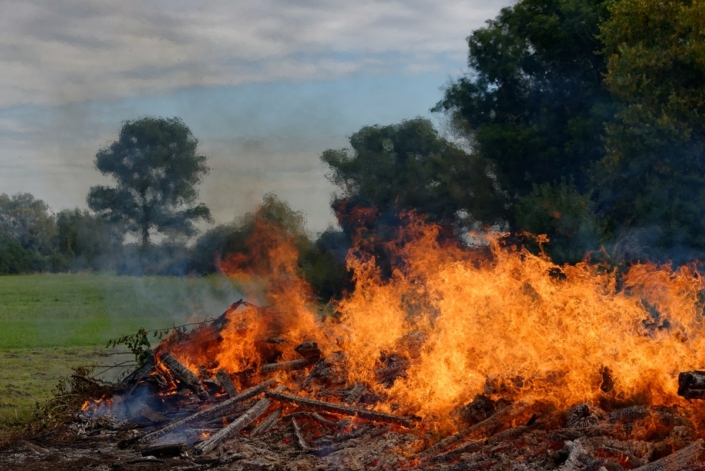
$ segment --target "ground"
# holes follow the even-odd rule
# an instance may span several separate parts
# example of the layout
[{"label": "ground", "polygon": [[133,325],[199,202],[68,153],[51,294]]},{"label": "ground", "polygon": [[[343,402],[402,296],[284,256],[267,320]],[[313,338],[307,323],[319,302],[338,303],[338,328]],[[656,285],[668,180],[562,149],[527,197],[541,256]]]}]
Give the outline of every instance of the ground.
[{"label": "ground", "polygon": [[0,277],[0,430],[20,424],[30,418],[37,402],[46,400],[59,379],[67,377],[75,366],[97,365],[96,372],[105,365],[132,360],[131,355],[104,348],[110,339],[135,333],[139,328],[153,329],[199,321],[218,315],[232,302],[239,298],[239,294],[228,279],[220,277],[193,278],[153,277],[127,277],[104,274],[82,274],[78,275],[32,275]]}]

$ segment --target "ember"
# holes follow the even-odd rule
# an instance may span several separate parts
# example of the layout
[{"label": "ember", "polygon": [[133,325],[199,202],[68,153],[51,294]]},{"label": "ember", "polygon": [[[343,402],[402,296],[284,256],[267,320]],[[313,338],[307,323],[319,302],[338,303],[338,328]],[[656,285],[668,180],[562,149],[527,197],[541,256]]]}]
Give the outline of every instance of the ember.
[{"label": "ember", "polygon": [[[240,300],[209,325],[167,340],[156,348],[150,363],[115,387],[110,401],[89,404],[79,417],[113,416],[144,428],[127,447],[187,446],[193,456],[207,455],[217,449],[230,449],[263,465],[242,464],[244,470],[290,465],[288,457],[313,468],[324,462],[334,468],[478,469],[653,470],[703,469],[703,415],[689,400],[705,398],[705,338],[703,334],[703,281],[697,269],[637,265],[621,276],[605,267],[586,263],[561,267],[526,251],[501,248],[499,238],[485,238],[486,245],[475,250],[438,243],[438,228],[411,219],[406,240],[394,248],[405,264],[384,280],[372,260],[348,256],[356,278],[356,289],[336,305],[337,319],[321,319],[309,297],[310,290],[296,275],[296,257],[291,241],[271,234],[257,238],[268,243],[254,252],[268,263],[248,264],[240,258],[229,263],[231,274],[266,283],[266,292],[257,294],[267,309]],[[154,409],[154,414],[144,414],[144,405]],[[170,420],[161,424],[155,413]]]}]

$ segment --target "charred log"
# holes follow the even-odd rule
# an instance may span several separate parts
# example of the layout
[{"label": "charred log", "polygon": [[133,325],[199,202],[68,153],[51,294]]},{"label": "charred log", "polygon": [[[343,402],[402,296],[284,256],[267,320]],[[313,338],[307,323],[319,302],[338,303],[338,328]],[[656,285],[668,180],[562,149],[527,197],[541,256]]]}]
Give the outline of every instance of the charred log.
[{"label": "charred log", "polygon": [[665,457],[636,469],[635,471],[678,471],[683,470],[686,466],[694,464],[701,458],[702,453],[705,448],[705,441],[700,439],[690,445]]},{"label": "charred log", "polygon": [[275,363],[263,365],[261,369],[261,374],[267,374],[279,371],[291,371],[296,370],[303,369],[313,364],[316,360],[302,359],[295,360]]},{"label": "charred log", "polygon": [[172,355],[168,351],[164,351],[160,358],[161,363],[173,374],[173,376],[188,388],[192,390],[199,398],[203,400],[207,399],[208,395],[197,376]]},{"label": "charred log", "polygon": [[680,372],[678,379],[678,386],[679,384],[677,394],[687,399],[705,399],[705,371],[688,371],[686,372]]},{"label": "charred log", "polygon": [[146,435],[138,440],[142,443],[150,443],[186,425],[200,421],[207,421],[227,415],[240,404],[239,403],[255,396],[263,392],[274,383],[274,379],[270,379],[252,388],[251,388],[228,400],[210,408],[171,423],[161,429]]},{"label": "charred log", "polygon": [[521,421],[523,416],[525,422],[533,414],[531,406],[524,404],[506,407],[487,419],[463,430],[440,441],[417,455],[416,457],[421,460],[425,460],[450,447],[457,442],[466,438],[482,438],[490,436],[511,425],[512,421]]},{"label": "charred log", "polygon": [[266,397],[259,401],[251,408],[233,422],[202,442],[198,444],[194,447],[194,451],[199,454],[204,454],[209,452],[226,440],[233,436],[259,417],[269,408],[270,402]]},{"label": "charred log", "polygon": [[301,344],[295,347],[295,351],[305,359],[313,361],[317,361],[321,357],[322,353],[317,343],[315,342],[309,341]]},{"label": "charred log", "polygon": [[297,440],[298,445],[301,450],[306,451],[310,448],[303,437],[301,431],[301,429],[297,422],[295,418],[292,417],[291,421],[294,434]]},{"label": "charred log", "polygon": [[255,437],[266,433],[270,430],[276,425],[280,418],[282,413],[281,409],[277,409],[256,426],[250,434],[250,437]]},{"label": "charred log", "polygon": [[372,421],[396,424],[408,427],[415,421],[420,420],[418,417],[406,417],[383,413],[360,408],[310,399],[282,393],[272,392],[267,392],[266,396],[272,399],[282,402],[292,403],[302,407],[316,411],[320,411],[360,418]]},{"label": "charred log", "polygon": [[216,373],[216,378],[220,384],[225,390],[229,397],[233,397],[237,396],[238,392],[232,380],[225,370],[221,369]]}]

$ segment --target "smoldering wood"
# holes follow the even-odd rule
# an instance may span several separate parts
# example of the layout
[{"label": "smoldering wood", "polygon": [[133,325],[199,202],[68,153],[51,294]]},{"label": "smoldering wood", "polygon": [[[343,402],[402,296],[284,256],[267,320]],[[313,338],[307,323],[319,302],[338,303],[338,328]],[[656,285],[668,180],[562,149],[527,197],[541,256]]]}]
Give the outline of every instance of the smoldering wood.
[{"label": "smoldering wood", "polygon": [[572,471],[575,469],[579,469],[580,465],[579,456],[585,452],[585,451],[580,440],[576,440],[573,442],[566,442],[566,446],[568,446],[570,451],[568,457],[566,461],[559,469],[561,471]]},{"label": "smoldering wood", "polygon": [[690,465],[695,464],[701,457],[703,450],[705,450],[705,442],[702,438],[698,440],[682,449],[658,460],[635,469],[634,471],[679,471]]},{"label": "smoldering wood", "polygon": [[485,442],[481,440],[476,441],[472,441],[461,445],[452,450],[437,455],[430,458],[430,462],[435,463],[440,463],[454,460],[459,457],[463,454],[468,453],[472,453],[480,450],[484,446]]},{"label": "smoldering wood", "polygon": [[610,414],[610,420],[615,421],[632,421],[640,419],[645,417],[649,415],[649,411],[647,407],[639,405],[613,410]]},{"label": "smoldering wood", "polygon": [[294,434],[297,440],[298,445],[301,450],[306,451],[310,448],[302,435],[300,426],[298,424],[295,418],[292,417],[291,421]]},{"label": "smoldering wood", "polygon": [[220,384],[225,390],[229,397],[235,397],[238,393],[237,389],[232,380],[226,371],[220,368],[216,374],[216,378]]},{"label": "smoldering wood", "polygon": [[198,444],[194,447],[194,452],[198,454],[205,454],[209,452],[226,440],[233,436],[239,432],[252,422],[261,416],[269,407],[271,403],[266,397],[260,400],[251,408],[244,413],[233,422],[202,442]]},{"label": "smoldering wood", "polygon": [[322,353],[317,343],[312,341],[308,341],[297,346],[294,350],[305,359],[309,360],[316,361],[321,357]]},{"label": "smoldering wood", "polygon": [[416,455],[419,460],[425,460],[446,449],[462,439],[483,436],[489,436],[501,430],[504,426],[512,421],[520,418],[528,412],[531,412],[531,407],[527,404],[520,404],[513,406],[508,406],[500,410],[488,418],[463,430],[441,440],[434,445]]},{"label": "smoldering wood", "polygon": [[267,364],[263,365],[260,370],[262,374],[267,374],[279,371],[290,371],[302,369],[312,365],[316,362],[308,359],[298,359],[296,360],[289,361]]},{"label": "smoldering wood", "polygon": [[338,423],[337,422],[326,419],[318,413],[314,412],[310,414],[312,418],[321,424],[332,428],[336,428],[338,427]]},{"label": "smoldering wood", "polygon": [[140,410],[140,415],[145,418],[155,423],[159,423],[168,421],[169,419],[163,414],[155,411],[145,404]]},{"label": "smoldering wood", "polygon": [[346,403],[353,405],[357,403],[360,400],[367,390],[367,388],[362,384],[357,383],[353,388],[348,395],[345,400]]},{"label": "smoldering wood", "polygon": [[677,394],[687,399],[705,399],[705,371],[687,371],[679,373],[678,382],[678,389]]},{"label": "smoldering wood", "polygon": [[318,411],[330,412],[336,414],[360,418],[372,421],[396,424],[404,426],[408,428],[415,421],[421,420],[417,417],[413,417],[398,416],[369,410],[356,407],[347,406],[281,393],[273,392],[267,392],[265,396],[278,401],[292,403],[302,407]]},{"label": "smoldering wood", "polygon": [[229,414],[237,407],[239,403],[251,398],[263,392],[276,382],[274,379],[270,379],[258,385],[244,391],[238,395],[228,400],[207,409],[171,423],[164,427],[154,432],[147,434],[138,440],[142,443],[150,443],[186,425],[199,421],[206,421],[222,417]]},{"label": "smoldering wood", "polygon": [[204,400],[208,398],[208,393],[206,392],[197,376],[193,373],[177,359],[167,351],[164,351],[160,358],[160,360],[167,369],[183,384],[197,395],[200,399]]},{"label": "smoldering wood", "polygon": [[250,434],[250,437],[256,437],[260,435],[265,434],[275,426],[281,417],[282,411],[281,409],[277,409],[269,415],[263,420],[254,428]]}]

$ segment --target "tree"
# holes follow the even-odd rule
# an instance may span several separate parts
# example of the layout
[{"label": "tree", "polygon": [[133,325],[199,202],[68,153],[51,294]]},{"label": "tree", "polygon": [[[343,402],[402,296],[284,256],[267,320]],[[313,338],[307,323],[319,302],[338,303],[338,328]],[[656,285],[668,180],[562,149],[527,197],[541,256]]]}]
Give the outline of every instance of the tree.
[{"label": "tree", "polygon": [[53,241],[56,231],[56,227],[48,206],[44,201],[37,199],[30,193],[21,193],[10,196],[3,193],[0,197],[0,238],[11,239],[19,243],[23,249],[37,252],[43,255],[47,255],[53,251]]},{"label": "tree", "polygon": [[504,8],[494,20],[488,20],[486,27],[476,30],[468,37],[469,53],[468,59],[469,73],[449,85],[442,99],[433,110],[448,112],[454,127],[471,138],[477,152],[486,159],[495,163],[501,183],[512,197],[521,197],[531,192],[534,185],[558,184],[563,178],[574,182],[578,191],[585,194],[589,184],[588,171],[592,164],[603,156],[604,122],[609,121],[614,113],[614,100],[602,82],[606,64],[598,37],[600,22],[608,16],[607,0],[521,0],[511,7]]},{"label": "tree", "polygon": [[66,257],[69,268],[80,269],[90,268],[95,269],[107,269],[113,267],[122,250],[122,235],[119,228],[86,211],[76,208],[61,210],[56,217],[56,245],[58,252]]},{"label": "tree", "polygon": [[601,27],[608,65],[606,80],[609,89],[621,99],[623,108],[607,129],[606,156],[599,164],[595,179],[598,192],[599,211],[608,217],[611,232],[616,233],[650,227],[662,234],[655,243],[657,247],[667,251],[664,255],[669,258],[675,255],[673,249],[686,252],[694,250],[702,255],[705,250],[705,221],[702,210],[705,204],[705,100],[705,3],[699,1],[665,0],[656,2],[645,0],[622,0],[613,3],[610,20]]},{"label": "tree", "polygon": [[341,189],[332,203],[340,224],[349,236],[355,235],[361,225],[376,225],[391,221],[401,212],[411,210],[424,215],[431,221],[448,226],[466,224],[475,221],[483,221],[492,224],[502,219],[504,196],[498,191],[493,167],[481,157],[470,155],[438,134],[428,119],[416,118],[393,125],[364,127],[350,137],[350,149],[326,150],[320,158],[331,168],[329,179]]},{"label": "tree", "polygon": [[128,231],[138,233],[144,249],[150,244],[151,231],[190,235],[195,232],[194,222],[198,220],[211,221],[210,211],[203,203],[197,204],[198,194],[195,187],[209,170],[206,164],[207,157],[197,154],[198,141],[180,118],[145,118],[124,122],[117,140],[96,154],[95,166],[102,174],[112,177],[116,182],[116,187],[92,186],[87,199],[90,208],[112,221],[124,224]]}]

